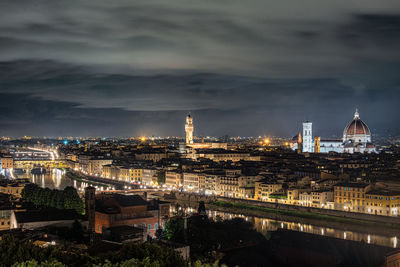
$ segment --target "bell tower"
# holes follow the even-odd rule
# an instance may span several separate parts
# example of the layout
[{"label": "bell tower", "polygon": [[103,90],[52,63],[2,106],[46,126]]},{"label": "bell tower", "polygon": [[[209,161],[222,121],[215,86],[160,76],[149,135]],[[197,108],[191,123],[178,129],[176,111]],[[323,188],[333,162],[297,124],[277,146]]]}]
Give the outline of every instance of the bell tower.
[{"label": "bell tower", "polygon": [[193,119],[189,113],[186,118],[185,130],[186,134],[186,144],[193,144],[193,134],[194,128],[193,123]]},{"label": "bell tower", "polygon": [[313,150],[313,146],[312,127],[312,122],[311,122],[308,121],[303,123],[303,153],[306,152],[314,152]]}]

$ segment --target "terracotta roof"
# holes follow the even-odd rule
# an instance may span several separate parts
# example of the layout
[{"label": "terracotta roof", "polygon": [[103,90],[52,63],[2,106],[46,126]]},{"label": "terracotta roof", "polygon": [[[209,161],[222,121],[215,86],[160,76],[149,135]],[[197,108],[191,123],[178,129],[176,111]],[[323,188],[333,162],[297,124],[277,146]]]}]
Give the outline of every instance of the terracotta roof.
[{"label": "terracotta roof", "polygon": [[356,118],[350,122],[346,127],[344,131],[344,135],[369,135],[371,134],[369,129],[367,125],[360,119],[358,118]]}]

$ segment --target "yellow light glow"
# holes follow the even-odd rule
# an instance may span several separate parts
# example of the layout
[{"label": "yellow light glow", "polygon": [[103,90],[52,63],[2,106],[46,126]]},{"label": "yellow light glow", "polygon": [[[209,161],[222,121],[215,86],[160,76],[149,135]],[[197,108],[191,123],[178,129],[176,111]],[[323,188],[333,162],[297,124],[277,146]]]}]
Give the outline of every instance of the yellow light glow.
[{"label": "yellow light glow", "polygon": [[285,146],[288,146],[290,144],[287,142],[285,142]]},{"label": "yellow light glow", "polygon": [[265,144],[268,144],[270,141],[267,137],[264,141]]},{"label": "yellow light glow", "polygon": [[146,138],[144,137],[140,137],[140,140],[143,142],[147,141],[146,140]]}]

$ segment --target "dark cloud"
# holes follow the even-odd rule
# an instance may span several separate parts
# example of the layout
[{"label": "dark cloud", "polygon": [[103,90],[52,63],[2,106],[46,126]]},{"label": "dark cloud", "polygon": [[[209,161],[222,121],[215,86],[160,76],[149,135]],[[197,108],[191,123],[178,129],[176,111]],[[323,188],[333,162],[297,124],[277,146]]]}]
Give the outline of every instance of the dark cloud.
[{"label": "dark cloud", "polygon": [[182,0],[137,2],[133,1],[48,1],[6,1],[0,1],[0,93],[7,102],[0,105],[3,134],[80,134],[129,135],[145,133],[159,135],[180,135],[182,131],[182,118],[187,111],[192,111],[196,117],[199,135],[255,135],[267,133],[291,136],[299,127],[302,120],[309,119],[316,121],[316,130],[325,135],[339,135],[358,104],[363,117],[375,132],[399,131],[399,126],[393,126],[393,120],[397,120],[400,82],[397,72],[399,65],[400,2],[367,0],[322,2],[315,0],[296,2],[286,0],[280,1],[186,1]]},{"label": "dark cloud", "polygon": [[[373,89],[365,87],[355,90],[335,79],[320,78],[308,79],[271,79],[215,74],[172,74],[145,76],[141,75],[111,74],[103,73],[99,70],[47,61],[0,62],[0,90],[2,102],[0,110],[0,124],[4,126],[2,134],[18,135],[18,133],[41,135],[118,135],[128,136],[145,134],[152,135],[182,135],[185,114],[190,111],[194,114],[196,126],[196,135],[254,135],[273,134],[289,136],[298,130],[303,120],[309,119],[315,122],[317,133],[326,136],[339,136],[347,121],[351,119],[355,106],[359,106],[363,118],[375,132],[382,133],[400,113],[398,89],[384,88],[385,94],[381,94],[383,88]],[[399,131],[397,126],[392,126],[391,131]]]}]

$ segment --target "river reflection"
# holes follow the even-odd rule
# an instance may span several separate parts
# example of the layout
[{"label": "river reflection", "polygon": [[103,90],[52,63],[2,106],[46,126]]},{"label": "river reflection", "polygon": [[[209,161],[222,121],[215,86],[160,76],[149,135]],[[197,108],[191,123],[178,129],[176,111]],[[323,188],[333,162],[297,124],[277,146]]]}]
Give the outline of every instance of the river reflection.
[{"label": "river reflection", "polygon": [[[225,220],[236,218],[240,218],[253,223],[256,230],[264,235],[269,231],[275,231],[279,229],[284,229],[331,237],[361,242],[362,241],[370,244],[374,244],[388,247],[399,248],[398,238],[395,236],[388,236],[359,232],[349,231],[333,228],[317,226],[309,224],[304,224],[296,222],[283,221],[279,220],[249,216],[238,214],[227,213],[213,210],[208,210],[206,215],[215,220],[219,218]],[[188,208],[184,211],[189,214],[195,212],[197,211],[192,208]],[[173,207],[171,211],[175,211]]]},{"label": "river reflection", "polygon": [[[68,186],[72,186],[78,190],[78,192],[83,192],[84,190],[90,183],[86,182],[73,180],[65,177],[65,173],[58,169],[54,169],[51,173],[41,174],[32,174],[28,173],[23,176],[17,178],[28,178],[31,182],[36,184],[43,188],[57,189],[62,190]],[[96,189],[101,191],[105,190],[110,187],[95,185]]]}]

